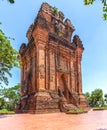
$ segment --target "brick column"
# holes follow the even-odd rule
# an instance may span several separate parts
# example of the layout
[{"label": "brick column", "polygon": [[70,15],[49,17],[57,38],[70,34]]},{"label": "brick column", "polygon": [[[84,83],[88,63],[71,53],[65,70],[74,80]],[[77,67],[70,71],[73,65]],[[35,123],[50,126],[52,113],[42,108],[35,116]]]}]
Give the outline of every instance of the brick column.
[{"label": "brick column", "polygon": [[44,90],[46,87],[46,46],[48,39],[48,32],[47,30],[42,28],[39,26],[37,26],[35,30],[32,35],[33,35],[34,41],[36,46],[37,56],[37,60],[36,58],[37,64],[37,73],[36,71],[37,79],[37,89],[40,90]]},{"label": "brick column", "polygon": [[35,56],[33,56],[32,59],[32,91],[35,92],[36,92],[36,82],[35,84],[36,80],[35,75],[36,77],[35,70]]},{"label": "brick column", "polygon": [[82,93],[82,78],[81,65],[81,54],[78,53],[77,56],[77,91],[78,93]]},{"label": "brick column", "polygon": [[53,51],[51,49],[50,51],[50,90],[55,90],[55,55]]},{"label": "brick column", "polygon": [[81,67],[81,63],[79,61],[78,66],[78,92],[81,93],[82,93],[82,76]]},{"label": "brick column", "polygon": [[[24,81],[24,65],[22,63],[20,72],[21,71],[21,77],[20,78],[21,78],[20,81],[21,81],[20,92],[21,92],[21,94],[22,94],[22,86]],[[22,96],[22,95],[21,95]]]},{"label": "brick column", "polygon": [[75,74],[74,71],[75,73],[74,68],[74,62],[71,58],[71,89],[73,93],[75,90]]},{"label": "brick column", "polygon": [[49,48],[47,46],[45,49],[45,63],[46,67],[45,65],[46,72],[45,70],[46,74],[45,79],[46,80],[45,84],[46,84],[45,88],[48,89],[49,89]]},{"label": "brick column", "polygon": [[21,65],[21,84],[24,80],[24,65]]},{"label": "brick column", "polygon": [[38,52],[37,50],[38,56],[38,61],[37,59],[38,63],[38,84],[39,90],[44,90],[45,88],[45,54],[44,45],[40,44],[38,44],[38,50],[37,48]]}]

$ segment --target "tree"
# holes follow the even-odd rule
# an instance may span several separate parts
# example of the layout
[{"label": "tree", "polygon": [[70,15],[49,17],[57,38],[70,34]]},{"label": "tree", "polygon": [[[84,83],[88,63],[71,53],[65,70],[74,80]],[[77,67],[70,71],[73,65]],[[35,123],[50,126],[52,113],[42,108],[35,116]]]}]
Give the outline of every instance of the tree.
[{"label": "tree", "polygon": [[20,84],[17,84],[16,86],[9,88],[4,88],[0,89],[0,108],[3,109],[14,110],[16,106],[16,105],[19,101],[20,95]]},{"label": "tree", "polygon": [[[7,73],[11,78],[12,74],[11,75],[10,70],[14,67],[18,67],[19,65],[18,56],[18,52],[14,49],[13,48],[11,45],[10,40],[12,38],[7,37],[1,29],[0,30],[0,86],[2,86],[2,83],[6,83],[4,84],[8,85],[8,79],[6,75]],[[11,4],[15,2],[14,0],[8,0]],[[1,25],[1,21],[0,23]]]},{"label": "tree", "polygon": [[106,104],[107,104],[107,94],[104,95]]},{"label": "tree", "polygon": [[[102,12],[103,10],[103,16],[104,20],[107,20],[107,5],[106,0],[100,0],[102,3],[103,7]],[[97,0],[84,0],[84,4],[87,5],[91,5]]]},{"label": "tree", "polygon": [[91,107],[104,106],[103,92],[102,89],[95,89],[95,90],[91,92],[91,94],[88,93],[88,92],[85,94],[89,103],[89,104]]},{"label": "tree", "polygon": [[0,98],[0,109],[4,109],[5,103],[5,102],[4,98]]},{"label": "tree", "polygon": [[100,104],[99,103],[103,96],[103,92],[102,89],[94,89],[96,90],[92,91],[91,95],[91,99],[92,101],[91,102],[92,106],[99,106]]},{"label": "tree", "polygon": [[8,81],[7,74],[10,76],[12,76],[10,72],[10,70],[14,67],[18,67],[19,65],[18,56],[18,52],[14,49],[13,48],[11,45],[10,40],[12,38],[7,37],[1,29],[0,30],[0,86],[2,86],[2,83],[6,83],[4,84],[8,85]]},{"label": "tree", "polygon": [[90,106],[91,106],[91,94],[88,92],[86,92],[85,95],[87,99]]}]

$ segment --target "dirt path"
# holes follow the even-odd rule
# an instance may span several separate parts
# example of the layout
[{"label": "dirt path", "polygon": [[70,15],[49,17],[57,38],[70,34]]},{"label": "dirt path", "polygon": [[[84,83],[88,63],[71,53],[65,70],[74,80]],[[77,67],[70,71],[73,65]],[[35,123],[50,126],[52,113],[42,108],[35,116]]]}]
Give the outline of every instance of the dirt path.
[{"label": "dirt path", "polygon": [[6,115],[0,116],[0,130],[107,130],[107,110],[103,111],[89,111],[88,113],[76,115],[70,115],[62,113],[44,114],[24,114]]}]

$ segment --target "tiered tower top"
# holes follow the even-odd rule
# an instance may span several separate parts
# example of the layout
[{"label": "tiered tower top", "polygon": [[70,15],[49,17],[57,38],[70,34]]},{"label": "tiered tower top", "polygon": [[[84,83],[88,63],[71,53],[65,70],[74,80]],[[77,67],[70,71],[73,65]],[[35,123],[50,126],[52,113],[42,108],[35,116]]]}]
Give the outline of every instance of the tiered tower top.
[{"label": "tiered tower top", "polygon": [[[26,34],[26,36],[28,39],[28,43],[27,47],[26,44],[22,44],[21,49],[20,47],[20,51],[21,53],[25,52],[28,47],[28,45],[34,41],[34,38],[33,33],[38,26],[47,31],[45,32],[48,32],[48,39],[46,40],[51,40],[51,39],[55,41],[55,40],[57,41],[59,40],[62,44],[64,46],[71,49],[76,50],[78,46],[80,49],[84,50],[82,42],[79,37],[78,35],[74,35],[74,37],[72,38],[72,32],[73,33],[75,29],[71,22],[67,17],[67,19],[63,19],[65,18],[64,14],[55,7],[50,6],[48,3],[43,3],[41,6],[36,18],[35,19],[33,24],[31,24]],[[71,39],[72,39],[74,40],[72,42]]]},{"label": "tiered tower top", "polygon": [[[48,3],[43,3],[41,6],[41,7],[35,20],[34,21],[33,25],[32,23],[28,30],[26,35],[29,41],[32,39],[32,33],[35,29],[37,25],[39,25],[43,28],[48,30],[47,31],[51,34],[52,33],[55,35],[60,37],[61,39],[62,37],[66,40],[70,42],[71,42],[71,40],[72,34],[75,29],[71,22],[67,17],[67,19],[63,19],[65,18],[64,14],[55,7],[50,6]],[[80,46],[83,47],[82,44],[81,40],[80,40],[78,35],[75,35],[73,39],[74,42],[76,37],[76,39],[78,39]]]}]

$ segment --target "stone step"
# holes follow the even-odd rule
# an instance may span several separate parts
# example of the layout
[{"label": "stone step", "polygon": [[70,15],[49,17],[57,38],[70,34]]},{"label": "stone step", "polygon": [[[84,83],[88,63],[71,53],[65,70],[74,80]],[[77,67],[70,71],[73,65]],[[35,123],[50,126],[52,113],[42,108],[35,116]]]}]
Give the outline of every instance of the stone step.
[{"label": "stone step", "polygon": [[60,111],[66,111],[64,112],[71,110],[76,110],[80,109],[76,106],[72,104],[64,103],[63,103],[61,107],[63,109]]}]

